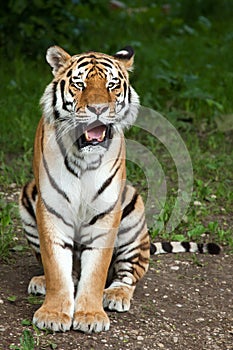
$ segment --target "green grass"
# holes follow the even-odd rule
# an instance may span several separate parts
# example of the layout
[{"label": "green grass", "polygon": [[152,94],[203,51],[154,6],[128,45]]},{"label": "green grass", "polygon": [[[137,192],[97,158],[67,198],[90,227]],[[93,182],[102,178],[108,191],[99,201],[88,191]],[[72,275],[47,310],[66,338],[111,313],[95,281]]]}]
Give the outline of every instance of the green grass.
[{"label": "green grass", "polygon": [[[159,5],[154,5],[147,0],[143,9],[139,2],[126,1],[128,9],[109,10],[103,1],[99,6],[80,5],[79,16],[85,28],[76,46],[72,40],[59,43],[72,54],[92,49],[112,53],[129,43],[135,50],[135,69],[131,76],[132,83],[141,98],[141,104],[159,111],[176,127],[183,139],[191,156],[194,175],[194,185],[191,203],[183,219],[173,232],[166,232],[166,225],[173,209],[178,189],[176,167],[169,152],[163,144],[146,133],[138,132],[135,128],[127,133],[127,138],[134,138],[141,143],[155,155],[166,176],[167,184],[167,196],[163,211],[154,215],[151,231],[154,238],[171,239],[214,240],[233,249],[231,210],[233,206],[232,186],[233,182],[232,169],[233,149],[232,145],[233,115],[232,97],[233,85],[232,55],[233,23],[226,2],[216,2],[223,10],[222,16],[209,5],[209,14],[205,7],[202,14],[197,1],[192,13],[185,11],[185,1],[181,2],[181,8],[177,8],[177,1],[171,1],[171,13],[165,15]],[[36,57],[17,54],[10,62],[3,51],[1,56],[0,115],[1,130],[0,145],[0,181],[2,190],[6,192],[12,182],[20,186],[32,177],[31,164],[34,135],[40,115],[39,100],[45,87],[52,78],[50,70],[44,59],[45,52],[39,49]],[[5,252],[9,249],[13,236],[9,215],[10,209],[7,202],[1,201],[1,244]],[[145,198],[147,193],[147,184],[144,171],[134,163],[128,162],[128,173],[130,181],[136,184]]]},{"label": "green grass", "polygon": [[0,256],[1,260],[7,260],[7,257],[8,259],[10,253],[10,249],[16,244],[14,242],[15,236],[13,220],[16,216],[16,205],[11,203],[7,203],[6,201],[0,200]]}]

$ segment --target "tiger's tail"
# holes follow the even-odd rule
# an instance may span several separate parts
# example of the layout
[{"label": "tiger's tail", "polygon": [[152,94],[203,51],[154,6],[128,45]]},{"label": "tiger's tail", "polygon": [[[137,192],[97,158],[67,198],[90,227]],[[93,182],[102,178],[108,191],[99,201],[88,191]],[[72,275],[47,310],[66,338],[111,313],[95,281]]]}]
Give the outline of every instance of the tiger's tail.
[{"label": "tiger's tail", "polygon": [[201,253],[201,254],[205,253],[217,255],[221,252],[221,249],[219,245],[215,243],[205,243],[183,242],[151,242],[150,247],[150,255],[155,255],[169,253],[181,253],[186,252],[197,253]]}]

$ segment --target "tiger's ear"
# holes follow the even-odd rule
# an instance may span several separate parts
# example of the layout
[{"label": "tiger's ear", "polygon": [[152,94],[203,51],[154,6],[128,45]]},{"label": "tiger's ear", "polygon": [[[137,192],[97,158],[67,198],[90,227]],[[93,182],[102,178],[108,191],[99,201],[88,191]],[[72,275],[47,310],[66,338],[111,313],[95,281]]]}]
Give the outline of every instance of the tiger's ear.
[{"label": "tiger's ear", "polygon": [[133,69],[134,55],[134,51],[132,47],[131,46],[127,46],[125,47],[116,53],[113,57],[114,57],[119,60],[119,61],[123,63],[127,70],[131,70]]},{"label": "tiger's ear", "polygon": [[47,49],[46,59],[49,64],[52,68],[52,72],[55,76],[60,67],[61,67],[69,60],[71,56],[68,53],[58,46],[53,46]]}]

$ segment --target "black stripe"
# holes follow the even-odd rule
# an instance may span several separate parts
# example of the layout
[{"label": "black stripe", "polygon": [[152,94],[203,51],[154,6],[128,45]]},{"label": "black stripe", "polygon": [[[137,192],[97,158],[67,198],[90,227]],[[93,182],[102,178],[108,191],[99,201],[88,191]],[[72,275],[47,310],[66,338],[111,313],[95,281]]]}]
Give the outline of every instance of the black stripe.
[{"label": "black stripe", "polygon": [[69,87],[69,93],[71,96],[72,97],[76,96],[75,95]]},{"label": "black stripe", "polygon": [[123,89],[124,87],[124,99],[125,99],[127,91],[127,84],[124,80]]},{"label": "black stripe", "polygon": [[95,58],[96,60],[96,56],[94,54],[90,54],[86,53],[88,54],[84,56],[82,56],[75,62],[78,63],[85,59],[91,58]]},{"label": "black stripe", "polygon": [[32,228],[37,229],[36,223],[35,225],[27,222],[26,222],[22,217],[21,220],[25,226],[31,227]]},{"label": "black stripe", "polygon": [[86,62],[81,63],[78,65],[78,69],[87,65],[91,63],[88,61],[84,61]]},{"label": "black stripe", "polygon": [[92,247],[81,244],[81,245],[80,249],[74,249],[76,250],[80,250],[81,255],[84,251],[89,250],[93,250],[93,248]]},{"label": "black stripe", "polygon": [[156,245],[152,243],[150,245],[150,255],[154,255],[156,253],[157,249]]},{"label": "black stripe", "polygon": [[53,106],[55,106],[57,102],[57,98],[56,93],[58,82],[54,82],[53,85]]},{"label": "black stripe", "polygon": [[[69,163],[69,160],[67,155],[66,154],[67,152],[61,139],[59,137],[58,139],[57,132],[57,128],[56,130],[56,137],[58,145],[64,159],[64,163],[67,170],[72,174],[77,177],[78,177],[78,172],[75,172],[71,167]],[[81,171],[80,172],[81,174]]]},{"label": "black stripe", "polygon": [[52,102],[54,113],[54,118],[55,120],[59,118],[60,117],[60,113],[59,113],[56,108],[57,98],[57,94],[56,96],[58,82],[54,82],[53,85],[53,102]]},{"label": "black stripe", "polygon": [[68,171],[74,175],[74,176],[78,177],[78,171],[76,171],[70,166],[69,161],[67,156],[66,155],[64,163]]},{"label": "black stripe", "polygon": [[35,202],[36,196],[38,193],[36,185],[34,184],[32,192],[32,198]]},{"label": "black stripe", "polygon": [[102,61],[99,61],[98,64],[101,64],[106,67],[113,69],[114,66]]},{"label": "black stripe", "polygon": [[62,243],[55,242],[56,245],[58,245],[64,249],[68,249],[69,250],[72,252],[73,252],[73,245],[69,243],[64,242]]},{"label": "black stripe", "polygon": [[91,225],[93,225],[97,222],[96,221],[102,218],[113,210],[118,200],[116,200],[116,202],[109,208],[104,212],[103,212],[99,214],[98,214],[92,218],[88,225],[85,226]]},{"label": "black stripe", "polygon": [[34,210],[32,205],[30,199],[27,194],[27,190],[29,185],[29,183],[25,185],[23,189],[22,203],[27,210],[30,215],[32,216],[35,221],[36,221],[36,218]]},{"label": "black stripe", "polygon": [[[146,243],[140,243],[135,247],[133,247],[128,250],[127,251],[127,247],[130,247],[131,244],[134,243],[136,236],[134,237],[132,237],[130,241],[124,244],[119,247],[115,254],[116,257],[122,255],[120,254],[124,254],[125,255],[130,253],[137,249],[144,250],[149,249],[149,245],[146,249],[144,248],[145,244]],[[143,240],[148,234],[147,232],[146,235],[140,239]],[[145,220],[144,223],[145,225]]]},{"label": "black stripe", "polygon": [[137,195],[136,191],[130,203],[124,208],[121,219],[122,220],[127,216],[134,210],[136,202],[138,198],[138,193]]},{"label": "black stripe", "polygon": [[181,246],[185,249],[186,252],[189,252],[191,247],[189,242],[181,242]]},{"label": "black stripe", "polygon": [[131,102],[131,94],[132,96],[131,92],[131,88],[129,86],[128,95],[128,99],[129,105]]},{"label": "black stripe", "polygon": [[73,228],[73,225],[72,224],[67,222],[63,217],[61,214],[60,214],[54,209],[47,204],[43,198],[43,202],[45,206],[48,211],[49,212],[53,215],[55,216],[59,219],[61,219],[63,223],[69,227]]},{"label": "black stripe", "polygon": [[171,243],[169,242],[162,242],[162,248],[165,252],[170,253],[172,253],[173,248]]},{"label": "black stripe", "polygon": [[[119,234],[118,232],[119,235],[127,233],[131,230],[135,228],[136,228],[136,227],[141,221],[143,217],[144,219],[144,214],[145,216],[144,212],[143,212],[139,219],[135,224],[124,228],[119,230]],[[145,223],[145,218],[144,221]]]},{"label": "black stripe", "polygon": [[119,70],[118,74],[121,79],[125,79],[124,78],[121,72]]},{"label": "black stripe", "polygon": [[134,264],[136,262],[132,262],[133,259],[137,259],[139,258],[139,254],[137,251],[136,253],[132,255],[129,257],[123,257],[120,259],[116,259],[115,265],[116,263],[116,265],[120,263],[125,263],[129,262]]},{"label": "black stripe", "polygon": [[37,243],[30,241],[30,239],[27,239],[29,245],[36,247],[38,249],[40,249],[40,245]]},{"label": "black stripe", "polygon": [[42,125],[41,138],[40,142],[41,144],[41,152],[43,155],[44,149],[44,124]]},{"label": "black stripe", "polygon": [[54,108],[54,118],[55,120],[59,119],[60,115],[60,114],[56,108]]},{"label": "black stripe", "polygon": [[117,274],[121,275],[121,273],[128,272],[132,274],[133,274],[134,270],[135,269],[131,266],[126,266],[125,268],[121,268],[117,270]]},{"label": "black stripe", "polygon": [[114,169],[117,163],[120,158],[121,153],[122,149],[122,143],[121,143],[118,154],[113,165],[112,166],[110,170],[110,172]]},{"label": "black stripe", "polygon": [[98,66],[98,72],[102,74],[99,75],[104,78],[106,77],[106,74],[104,70]]},{"label": "black stripe", "polygon": [[127,190],[128,187],[125,185],[125,186],[122,193],[121,204],[123,204],[125,202]]},{"label": "black stripe", "polygon": [[219,254],[221,250],[220,246],[214,243],[207,243],[206,246],[209,254]]},{"label": "black stripe", "polygon": [[64,79],[60,81],[61,96],[63,104],[62,106],[64,110],[68,111],[67,106],[67,104],[65,102],[64,89],[65,91],[65,81]]},{"label": "black stripe", "polygon": [[46,171],[46,173],[49,179],[51,185],[59,194],[63,196],[63,198],[65,198],[70,204],[70,201],[66,193],[59,188],[59,187],[52,176],[51,175],[49,171],[48,165],[46,160],[43,154],[43,164]]},{"label": "black stripe", "polygon": [[89,225],[93,225],[97,222],[96,221],[102,218],[110,212],[108,211],[101,213],[93,217],[89,223]]},{"label": "black stripe", "polygon": [[95,66],[91,67],[93,68],[90,68],[86,76],[88,78],[94,75],[93,73],[91,76],[91,73],[96,71],[95,68]]},{"label": "black stripe", "polygon": [[71,69],[67,72],[66,76],[69,77],[72,75],[72,69]]},{"label": "black stripe", "polygon": [[201,254],[205,252],[203,250],[204,246],[202,243],[198,243],[197,245],[199,253],[201,253]]},{"label": "black stripe", "polygon": [[[137,231],[136,232],[133,237],[130,237],[129,241],[124,244],[120,246],[119,247],[116,253],[116,256],[118,256],[122,254],[123,253],[127,254],[135,250],[136,249],[140,249],[145,250],[144,248],[142,249],[143,245],[145,245],[145,243],[139,243],[139,245],[133,247],[128,250],[126,249],[133,243],[134,243],[136,239],[142,230],[143,226],[144,227],[146,222],[145,219],[144,220]],[[149,234],[147,233],[140,239],[142,240]],[[149,250],[149,245],[148,248]]]},{"label": "black stripe", "polygon": [[[103,59],[103,60],[108,62],[112,64],[112,66],[114,66],[113,61],[110,59],[106,57],[102,57],[99,59]],[[101,61],[100,62],[101,64]]]},{"label": "black stripe", "polygon": [[120,164],[116,169],[114,173],[104,182],[96,194],[93,199],[94,201],[98,196],[98,195],[102,194],[108,186],[109,186],[116,175],[119,169],[120,169]]},{"label": "black stripe", "polygon": [[28,236],[32,238],[37,239],[39,241],[38,233],[37,235],[35,235],[33,234],[28,232],[28,231],[24,229],[26,236]]}]

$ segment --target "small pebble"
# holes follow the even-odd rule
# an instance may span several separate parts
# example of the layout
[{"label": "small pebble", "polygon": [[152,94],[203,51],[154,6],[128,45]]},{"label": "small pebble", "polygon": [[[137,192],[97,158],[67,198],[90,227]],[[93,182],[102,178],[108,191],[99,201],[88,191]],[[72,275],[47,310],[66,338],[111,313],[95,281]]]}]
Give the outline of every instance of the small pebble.
[{"label": "small pebble", "polygon": [[172,266],[170,267],[172,271],[173,269],[175,271],[179,270],[179,266]]},{"label": "small pebble", "polygon": [[144,337],[143,337],[139,335],[138,337],[137,335],[137,340],[141,341],[144,340]]}]

